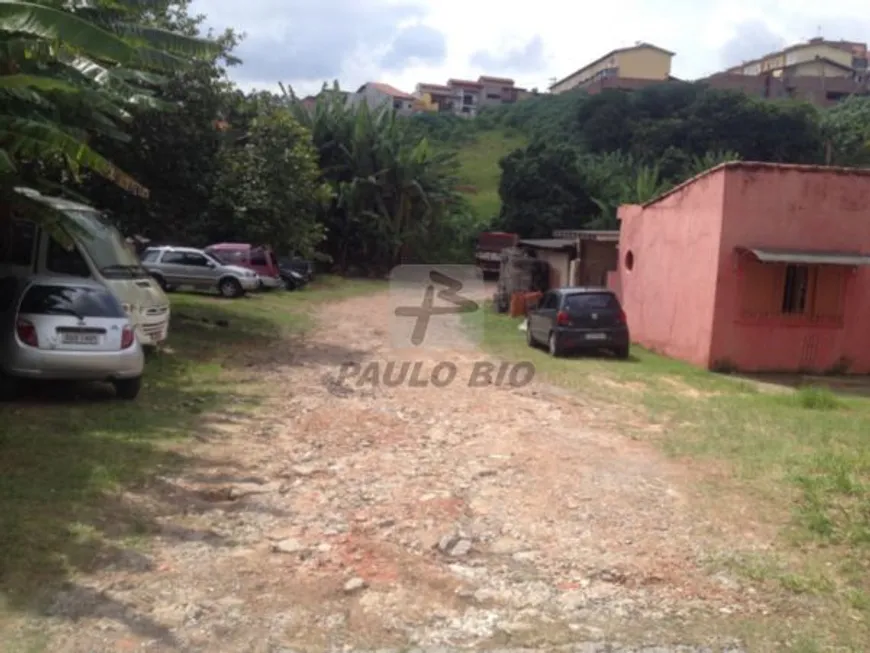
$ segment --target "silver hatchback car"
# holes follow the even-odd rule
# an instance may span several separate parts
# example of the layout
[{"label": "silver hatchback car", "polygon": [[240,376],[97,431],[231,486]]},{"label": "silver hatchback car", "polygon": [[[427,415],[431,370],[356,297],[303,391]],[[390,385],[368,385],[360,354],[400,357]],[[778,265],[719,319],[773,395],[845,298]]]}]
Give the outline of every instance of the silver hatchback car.
[{"label": "silver hatchback car", "polygon": [[117,396],[122,399],[135,399],[139,393],[144,366],[144,353],[121,303],[105,286],[91,281],[66,277],[0,278],[0,377],[44,380],[107,381],[114,385]]}]

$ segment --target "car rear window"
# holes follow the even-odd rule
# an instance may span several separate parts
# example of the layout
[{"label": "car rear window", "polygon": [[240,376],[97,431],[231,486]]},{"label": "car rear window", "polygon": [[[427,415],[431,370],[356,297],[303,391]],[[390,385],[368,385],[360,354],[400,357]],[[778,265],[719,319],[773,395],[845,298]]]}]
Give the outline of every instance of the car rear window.
[{"label": "car rear window", "polygon": [[42,285],[33,285],[26,291],[19,308],[19,312],[23,314],[42,315],[72,315],[82,317],[96,317],[119,318],[126,317],[123,308],[116,298],[109,291],[85,287]]},{"label": "car rear window", "polygon": [[252,250],[251,254],[250,259],[252,265],[261,266],[266,266],[270,265],[270,261],[268,259],[267,253],[263,250]]},{"label": "car rear window", "polygon": [[565,301],[566,309],[570,311],[595,310],[610,309],[615,310],[619,308],[619,303],[615,296],[610,293],[579,293],[566,296]]}]

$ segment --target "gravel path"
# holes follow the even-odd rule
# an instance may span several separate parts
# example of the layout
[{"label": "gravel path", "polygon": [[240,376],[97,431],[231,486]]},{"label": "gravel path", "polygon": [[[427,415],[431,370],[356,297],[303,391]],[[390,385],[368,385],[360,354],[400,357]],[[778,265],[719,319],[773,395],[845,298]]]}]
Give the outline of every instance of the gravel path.
[{"label": "gravel path", "polygon": [[[56,653],[135,651],[250,652],[416,650],[427,653],[468,649],[664,653],[741,650],[729,634],[733,620],[767,612],[762,600],[730,578],[709,573],[706,562],[747,537],[697,511],[691,473],[642,444],[610,432],[614,415],[537,381],[515,389],[502,384],[470,388],[465,380],[485,356],[459,342],[454,350],[409,354],[390,350],[390,298],[382,294],[326,306],[321,327],[288,359],[287,351],[257,352],[248,361],[257,375],[266,374],[274,395],[256,415],[215,415],[205,421],[190,452],[199,462],[176,477],[160,478],[126,500],[153,513],[161,528],[145,551],[127,550],[56,597],[50,617],[39,621]],[[457,379],[445,387],[376,386],[339,379],[343,364],[419,362],[425,371],[446,360],[456,366]]]}]

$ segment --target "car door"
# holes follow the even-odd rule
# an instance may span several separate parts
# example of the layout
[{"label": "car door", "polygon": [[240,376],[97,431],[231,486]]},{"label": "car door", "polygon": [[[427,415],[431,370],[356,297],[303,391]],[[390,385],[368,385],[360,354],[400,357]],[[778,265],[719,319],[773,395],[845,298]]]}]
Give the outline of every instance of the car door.
[{"label": "car door", "polygon": [[552,297],[552,293],[546,292],[541,298],[537,307],[529,312],[529,318],[528,327],[531,331],[532,335],[536,338],[544,337],[548,332],[544,332],[542,328],[543,317],[547,309],[548,304]]},{"label": "car door", "polygon": [[154,266],[154,270],[163,276],[167,283],[171,285],[189,285],[191,283],[187,277],[184,263],[185,261],[185,256],[183,252],[171,251],[164,251],[161,258]]},{"label": "car door", "polygon": [[538,311],[537,330],[535,333],[536,337],[542,340],[546,340],[549,336],[551,330],[555,322],[555,318],[558,308],[559,296],[555,293],[549,291],[546,295],[546,301],[542,303],[541,309]]},{"label": "car door", "polygon": [[211,259],[200,253],[196,252],[185,252],[184,261],[185,274],[191,279],[191,284],[199,288],[209,288],[215,285],[216,281],[216,265]]}]

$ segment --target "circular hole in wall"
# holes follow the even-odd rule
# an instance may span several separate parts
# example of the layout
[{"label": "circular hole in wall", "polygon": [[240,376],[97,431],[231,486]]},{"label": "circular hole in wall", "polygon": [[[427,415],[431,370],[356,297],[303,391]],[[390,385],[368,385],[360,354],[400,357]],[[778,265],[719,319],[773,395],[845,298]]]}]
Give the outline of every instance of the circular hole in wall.
[{"label": "circular hole in wall", "polygon": [[633,252],[629,250],[625,255],[625,261],[624,259],[625,266],[628,271],[632,270],[634,265],[634,256]]}]

